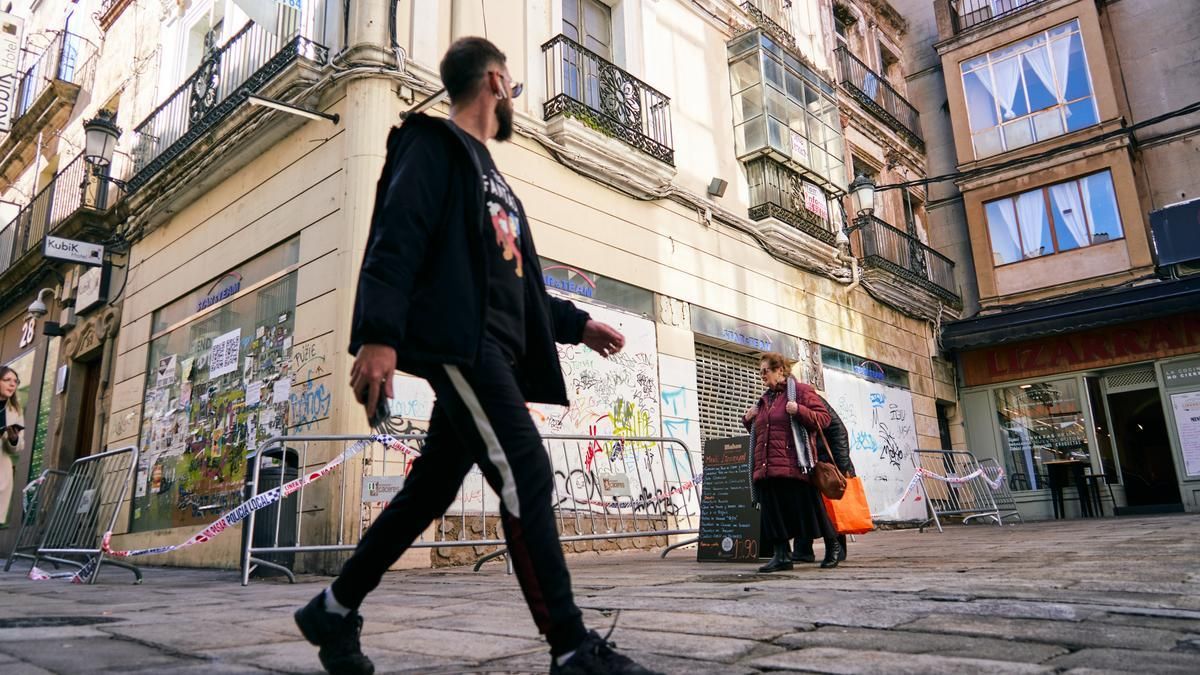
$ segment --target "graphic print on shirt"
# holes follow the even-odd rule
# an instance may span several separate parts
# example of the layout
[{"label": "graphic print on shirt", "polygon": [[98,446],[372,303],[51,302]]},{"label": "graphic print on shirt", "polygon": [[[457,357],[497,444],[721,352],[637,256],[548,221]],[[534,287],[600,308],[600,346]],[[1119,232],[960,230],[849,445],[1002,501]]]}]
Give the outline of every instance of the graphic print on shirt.
[{"label": "graphic print on shirt", "polygon": [[516,200],[506,183],[496,170],[490,168],[483,178],[486,193],[488,213],[495,231],[496,243],[502,250],[502,256],[505,261],[515,261],[515,272],[518,277],[523,277],[523,267],[519,241],[521,235],[519,211]]}]

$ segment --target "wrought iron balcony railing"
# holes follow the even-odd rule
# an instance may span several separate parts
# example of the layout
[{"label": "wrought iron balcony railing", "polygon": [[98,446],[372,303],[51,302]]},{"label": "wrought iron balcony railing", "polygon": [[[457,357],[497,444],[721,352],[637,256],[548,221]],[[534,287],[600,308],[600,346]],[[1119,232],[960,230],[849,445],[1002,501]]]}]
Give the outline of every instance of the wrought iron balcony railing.
[{"label": "wrought iron balcony railing", "polygon": [[[41,249],[45,236],[54,234],[57,227],[76,213],[84,209],[96,212],[104,212],[111,208],[119,198],[119,188],[95,173],[81,153],[53,177],[49,184],[35,195],[29,204],[0,230],[0,275],[4,274],[19,260],[29,252]],[[119,166],[124,159],[118,155],[113,162]]]},{"label": "wrought iron balcony railing", "polygon": [[749,217],[756,221],[771,217],[775,218],[829,245],[835,245],[836,237],[828,218],[828,201],[820,188],[810,183],[807,189],[800,174],[770,158],[760,157],[746,163],[747,177],[749,185]]},{"label": "wrought iron balcony railing", "polygon": [[250,21],[222,46],[210,50],[196,71],[135,129],[132,175],[127,180],[130,192],[137,190],[208,131],[225,118],[290,64],[301,59],[319,63],[326,63],[329,49],[310,38],[317,21],[310,14],[315,11],[311,6],[320,3],[305,3],[303,10],[296,11],[290,29],[284,28],[275,34]]},{"label": "wrought iron balcony railing", "polygon": [[873,216],[860,216],[850,229],[851,241],[859,258],[863,259],[865,265],[886,270],[917,285],[950,302],[959,303],[954,276],[954,262],[923,243],[916,237]]},{"label": "wrought iron balcony railing", "polygon": [[41,95],[57,81],[84,87],[89,86],[95,65],[95,49],[89,41],[72,33],[62,32],[57,34],[51,43],[30,66],[23,70],[20,76],[12,118],[14,122],[31,110]]},{"label": "wrought iron balcony railing", "polygon": [[955,34],[971,28],[1008,15],[1043,0],[950,0],[950,13]]},{"label": "wrought iron balcony railing", "polygon": [[872,70],[843,46],[835,51],[842,83],[855,99],[882,121],[917,147],[924,145],[921,137],[917,110],[883,78]]},{"label": "wrought iron balcony railing", "polygon": [[756,26],[780,42],[780,44],[792,50],[796,49],[795,40],[790,31],[790,24],[785,9],[789,5],[784,3],[784,0],[748,0],[741,4],[741,8],[751,19]]},{"label": "wrought iron balcony railing", "polygon": [[560,35],[541,46],[546,60],[548,80],[548,99],[544,104],[544,119],[549,120],[558,116],[573,117],[595,130],[617,139],[667,164],[674,164],[669,98],[632,75],[567,37]]}]

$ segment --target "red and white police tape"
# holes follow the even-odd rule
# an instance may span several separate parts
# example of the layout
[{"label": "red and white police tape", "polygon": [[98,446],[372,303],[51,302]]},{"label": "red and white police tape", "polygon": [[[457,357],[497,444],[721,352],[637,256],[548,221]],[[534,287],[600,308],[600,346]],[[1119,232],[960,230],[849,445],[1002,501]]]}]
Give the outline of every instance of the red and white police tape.
[{"label": "red and white police tape", "polygon": [[[878,514],[872,514],[872,519],[899,519],[899,509],[922,477],[930,478],[953,485],[961,485],[980,477],[988,485],[991,490],[996,491],[1002,487],[1005,474],[1003,468],[999,468],[996,479],[991,479],[984,470],[980,468],[964,476],[943,476],[919,466],[901,496],[901,498]],[[915,501],[920,501],[922,496],[918,495]]]},{"label": "red and white police tape", "polygon": [[[327,475],[348,459],[360,453],[373,442],[377,442],[392,450],[398,450],[407,454],[420,454],[390,435],[381,434],[356,442],[318,470],[313,471],[283,485],[253,496],[180,544],[133,550],[113,550],[110,545],[112,532],[106,532],[102,538],[101,553],[120,558],[168,553],[197,544],[205,543],[246,518],[253,512],[269,506],[294,493],[309,484]],[[99,556],[92,558],[85,566],[75,573],[49,574],[35,567],[30,570],[29,579],[44,580],[70,577],[73,583],[80,583],[89,576]]]}]

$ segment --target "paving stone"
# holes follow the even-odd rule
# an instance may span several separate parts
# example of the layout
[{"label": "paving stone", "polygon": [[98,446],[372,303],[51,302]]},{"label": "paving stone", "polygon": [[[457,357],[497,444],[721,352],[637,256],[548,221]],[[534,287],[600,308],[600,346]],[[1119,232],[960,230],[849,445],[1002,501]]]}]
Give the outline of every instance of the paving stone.
[{"label": "paving stone", "polygon": [[363,637],[364,650],[375,647],[392,651],[450,657],[473,662],[497,659],[529,652],[548,652],[546,644],[542,640],[524,639],[440,629],[415,628]]},{"label": "paving stone", "polygon": [[3,643],[3,648],[5,652],[33,665],[55,672],[70,673],[92,673],[112,669],[122,669],[134,664],[140,667],[158,666],[163,671],[176,667],[196,664],[195,659],[184,659],[149,646],[109,637],[105,638],[91,637],[36,640]]},{"label": "paving stone", "polygon": [[749,655],[760,645],[756,641],[721,637],[691,635],[667,632],[618,630],[612,638],[624,650],[670,655],[685,655],[703,661],[732,662]]},{"label": "paving stone", "polygon": [[935,654],[943,656],[1038,663],[1069,652],[1065,647],[1031,642],[1016,643],[999,639],[901,631],[892,631],[826,626],[813,631],[790,634],[776,640],[775,644],[790,648],[827,647],[853,649],[869,646],[873,650],[915,654]]},{"label": "paving stone", "polygon": [[894,652],[817,647],[809,649],[797,650],[755,659],[743,664],[763,668],[830,673],[878,674],[883,675],[934,675],[969,672],[984,672],[996,674],[1051,673],[1052,669],[1032,664],[979,659],[935,656],[924,654],[907,654]]},{"label": "paving stone", "polygon": [[35,627],[0,629],[0,643],[31,640],[97,638],[105,639],[111,636],[103,632],[96,626],[56,626],[54,627]]},{"label": "paving stone", "polygon": [[1085,649],[1074,653],[1058,657],[1047,662],[1046,665],[1062,668],[1088,668],[1147,673],[1187,673],[1194,674],[1200,671],[1200,653],[1170,653],[1112,649]]},{"label": "paving stone", "polygon": [[[217,663],[227,665],[247,664],[264,666],[274,672],[298,673],[315,675],[324,673],[319,661],[317,648],[305,642],[287,642],[253,647],[242,647],[209,651],[207,655]],[[365,652],[376,665],[376,672],[380,674],[398,672],[421,672],[460,663],[464,668],[474,666],[472,662],[452,660],[446,657],[437,657],[421,654],[403,653],[377,648],[366,648]]]},{"label": "paving stone", "polygon": [[[163,622],[158,624],[138,625],[111,624],[100,627],[99,631],[186,653],[201,653],[213,649],[272,643],[289,640],[286,636],[240,624],[223,623],[185,624]],[[297,628],[292,639],[300,636]]]},{"label": "paving stone", "polygon": [[905,625],[901,629],[935,633],[939,632],[1014,640],[1024,640],[1077,647],[1117,647],[1148,650],[1170,650],[1184,635],[1180,633],[1151,628],[1131,627],[1099,622],[1075,623],[1034,620],[1018,620],[994,617],[954,616],[930,616]]}]

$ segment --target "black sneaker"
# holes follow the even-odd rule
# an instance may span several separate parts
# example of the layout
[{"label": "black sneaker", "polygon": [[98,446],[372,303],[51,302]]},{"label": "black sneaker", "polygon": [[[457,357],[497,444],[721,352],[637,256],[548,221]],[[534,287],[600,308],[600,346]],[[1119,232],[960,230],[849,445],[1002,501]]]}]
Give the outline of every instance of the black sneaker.
[{"label": "black sneaker", "polygon": [[588,631],[586,637],[569,660],[561,666],[553,658],[550,671],[551,675],[663,675],[660,673],[644,668],[627,657],[615,652],[616,645],[607,640],[608,636],[601,637],[594,631]]},{"label": "black sneaker", "polygon": [[325,610],[325,599],[323,590],[305,606],[294,613],[294,619],[302,634],[310,643],[319,647],[319,658],[326,671],[332,675],[372,675],[375,671],[374,664],[361,652],[360,639],[363,620],[356,610],[344,616]]}]

